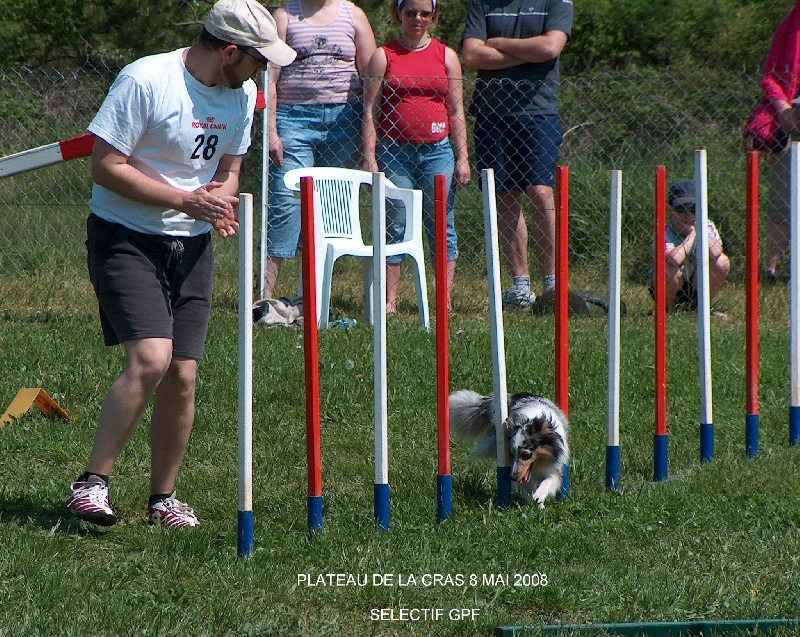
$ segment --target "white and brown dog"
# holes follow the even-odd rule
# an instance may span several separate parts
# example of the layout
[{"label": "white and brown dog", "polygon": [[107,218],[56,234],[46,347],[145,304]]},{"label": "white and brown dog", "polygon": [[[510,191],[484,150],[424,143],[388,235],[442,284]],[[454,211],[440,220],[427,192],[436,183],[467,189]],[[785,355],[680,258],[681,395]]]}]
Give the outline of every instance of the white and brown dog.
[{"label": "white and brown dog", "polygon": [[[569,427],[567,418],[557,406],[545,398],[528,393],[518,393],[508,396],[508,417],[505,424],[505,433],[508,440],[512,463],[511,478],[523,494],[534,499],[540,509],[544,508],[545,499],[557,497],[561,487],[563,469],[569,459],[568,438]],[[461,390],[450,394],[449,407],[451,433],[456,439],[476,445],[469,459],[476,460],[496,457],[496,435],[493,423],[494,401],[492,396],[484,396],[469,390]]]}]

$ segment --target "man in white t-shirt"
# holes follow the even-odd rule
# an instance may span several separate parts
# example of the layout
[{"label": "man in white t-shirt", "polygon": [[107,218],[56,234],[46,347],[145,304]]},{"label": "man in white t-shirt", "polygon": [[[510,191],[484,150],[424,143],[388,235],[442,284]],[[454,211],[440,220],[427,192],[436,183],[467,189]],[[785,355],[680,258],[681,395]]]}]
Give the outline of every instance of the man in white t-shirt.
[{"label": "man in white t-shirt", "polygon": [[210,313],[213,256],[211,230],[227,238],[238,232],[237,196],[241,163],[248,148],[257,90],[250,76],[265,69],[268,61],[281,66],[293,61],[296,53],[279,38],[273,18],[256,0],[221,0],[212,7],[199,39],[188,48],[142,58],[123,69],[89,128],[96,136],[91,166],[94,183],[87,226],[88,269],[98,300],[105,345],[123,344],[127,363],[110,389],[102,405],[92,450],[86,471],[73,482],[66,508],[79,519],[105,526],[116,523],[116,514],[109,501],[108,480],[118,456],[133,434],[151,398],[153,402],[150,429],[151,459],[151,495],[148,507],[148,521],[169,528],[197,526],[200,522],[192,509],[175,498],[174,486],[194,421],[197,366],[202,357]]}]

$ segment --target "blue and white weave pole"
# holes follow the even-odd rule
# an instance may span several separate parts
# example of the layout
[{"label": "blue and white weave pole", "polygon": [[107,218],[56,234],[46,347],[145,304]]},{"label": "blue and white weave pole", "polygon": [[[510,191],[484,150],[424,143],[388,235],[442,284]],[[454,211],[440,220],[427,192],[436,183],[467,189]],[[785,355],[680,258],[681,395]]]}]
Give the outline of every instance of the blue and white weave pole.
[{"label": "blue and white weave pole", "polygon": [[239,198],[239,347],[238,402],[238,505],[237,528],[237,553],[240,558],[250,558],[254,551],[252,479],[252,390],[253,386],[252,363],[252,347],[253,305],[252,301],[253,279],[253,198],[251,193],[240,193]]},{"label": "blue and white weave pole", "polygon": [[610,189],[609,276],[608,355],[608,403],[606,465],[606,489],[620,490],[619,406],[620,345],[621,287],[621,242],[622,208],[622,172],[614,169],[611,173]]},{"label": "blue and white weave pole", "polygon": [[710,462],[713,457],[714,438],[712,410],[711,343],[710,332],[710,288],[709,265],[708,210],[707,181],[707,163],[706,150],[695,150],[694,159],[694,175],[696,198],[696,239],[695,256],[698,302],[698,364],[700,392],[700,450],[701,462]]},{"label": "blue and white weave pole", "polygon": [[388,531],[389,525],[388,442],[387,410],[386,321],[386,230],[385,201],[386,181],[384,173],[373,173],[372,181],[373,231],[373,287],[374,367],[375,468],[374,501],[374,516],[377,523],[383,531]]},{"label": "blue and white weave pole", "polygon": [[496,435],[497,469],[497,507],[510,507],[512,503],[511,490],[511,467],[509,450],[505,434],[505,424],[508,413],[504,335],[501,295],[498,233],[494,173],[492,169],[484,169],[481,173],[486,251],[489,297],[490,340],[493,368],[495,413],[494,424]]},{"label": "blue and white weave pole", "polygon": [[794,446],[800,443],[800,142],[792,142],[790,150],[791,173],[791,206],[790,229],[790,353],[791,369],[790,373],[791,395],[789,419],[789,443]]}]

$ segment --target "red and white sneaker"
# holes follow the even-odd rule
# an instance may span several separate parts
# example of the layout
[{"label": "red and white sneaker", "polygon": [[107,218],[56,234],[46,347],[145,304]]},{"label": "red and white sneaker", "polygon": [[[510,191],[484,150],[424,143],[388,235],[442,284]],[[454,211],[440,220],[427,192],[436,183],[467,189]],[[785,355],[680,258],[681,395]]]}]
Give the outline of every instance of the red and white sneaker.
[{"label": "red and white sneaker", "polygon": [[66,502],[66,508],[75,516],[84,521],[103,526],[112,526],[117,520],[116,514],[109,502],[109,492],[108,485],[100,478],[96,476],[90,476],[86,481],[77,481],[71,484],[71,493]]},{"label": "red and white sneaker", "polygon": [[168,529],[176,529],[188,527],[200,526],[200,522],[193,509],[186,504],[178,500],[173,492],[172,496],[157,501],[150,505],[148,518],[151,525],[158,525]]}]

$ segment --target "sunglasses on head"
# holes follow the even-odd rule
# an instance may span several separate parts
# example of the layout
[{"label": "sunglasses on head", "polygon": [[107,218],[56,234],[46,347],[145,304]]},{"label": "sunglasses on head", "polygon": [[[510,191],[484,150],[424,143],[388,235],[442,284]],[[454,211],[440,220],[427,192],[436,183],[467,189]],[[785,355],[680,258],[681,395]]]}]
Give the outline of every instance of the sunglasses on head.
[{"label": "sunglasses on head", "polygon": [[424,19],[428,19],[432,17],[433,13],[432,11],[417,11],[406,9],[402,12],[407,18],[412,19],[418,17]]}]

